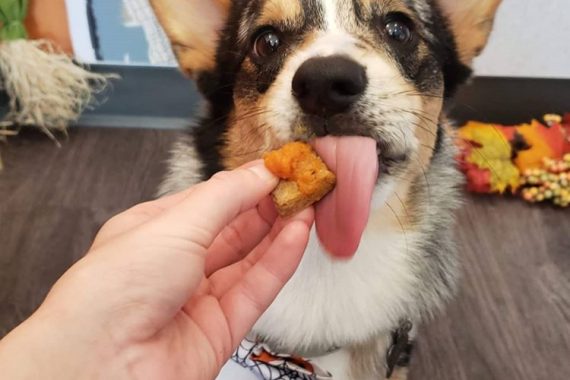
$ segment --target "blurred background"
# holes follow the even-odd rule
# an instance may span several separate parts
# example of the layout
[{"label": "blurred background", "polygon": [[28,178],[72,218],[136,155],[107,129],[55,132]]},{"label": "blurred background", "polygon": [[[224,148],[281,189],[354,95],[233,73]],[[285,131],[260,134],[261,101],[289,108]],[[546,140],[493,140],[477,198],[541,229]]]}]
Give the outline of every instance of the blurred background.
[{"label": "blurred background", "polygon": [[[32,0],[30,13],[27,21],[32,37],[50,38],[79,61],[91,65],[96,72],[117,72],[123,77],[123,81],[116,83],[114,93],[103,106],[84,115],[81,125],[113,125],[145,127],[183,128],[188,117],[193,115],[199,97],[188,80],[184,80],[175,68],[176,64],[166,38],[158,25],[147,0]],[[567,45],[570,28],[565,10],[570,10],[570,2],[563,0],[538,1],[534,0],[504,0],[497,17],[496,27],[488,47],[475,63],[476,78],[473,85],[463,89],[457,98],[452,114],[460,123],[472,119],[508,123],[517,123],[550,112],[566,112],[570,94],[562,88],[561,79],[570,79],[570,50]],[[155,87],[158,79],[169,91],[158,96],[143,90]],[[526,105],[521,108],[519,99],[523,93]]]},{"label": "blurred background", "polygon": [[475,65],[477,75],[484,76],[521,77],[542,78],[570,78],[570,51],[568,47],[568,38],[570,34],[570,25],[567,21],[567,13],[570,9],[570,2],[566,0],[550,0],[546,1],[528,0],[504,0],[496,18],[496,25],[489,45]]}]

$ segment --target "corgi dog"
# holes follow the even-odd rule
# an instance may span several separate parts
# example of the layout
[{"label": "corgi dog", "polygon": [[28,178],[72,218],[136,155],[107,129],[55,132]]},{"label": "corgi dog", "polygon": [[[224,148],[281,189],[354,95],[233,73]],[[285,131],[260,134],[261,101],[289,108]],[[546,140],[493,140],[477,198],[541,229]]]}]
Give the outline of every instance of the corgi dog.
[{"label": "corgi dog", "polygon": [[[334,192],[316,207],[316,226],[298,270],[254,328],[251,335],[275,352],[303,356],[337,380],[405,379],[413,340],[418,325],[437,313],[454,294],[458,280],[458,263],[453,244],[454,210],[459,206],[461,177],[456,168],[453,132],[444,110],[458,87],[472,75],[471,64],[487,43],[500,0],[151,0],[152,6],[172,44],[181,69],[196,82],[206,102],[203,116],[173,150],[168,173],[159,193],[164,194],[180,191],[221,171],[234,169],[292,140],[310,141],[335,155],[338,184]],[[316,379],[328,376],[299,377],[282,378]]]}]

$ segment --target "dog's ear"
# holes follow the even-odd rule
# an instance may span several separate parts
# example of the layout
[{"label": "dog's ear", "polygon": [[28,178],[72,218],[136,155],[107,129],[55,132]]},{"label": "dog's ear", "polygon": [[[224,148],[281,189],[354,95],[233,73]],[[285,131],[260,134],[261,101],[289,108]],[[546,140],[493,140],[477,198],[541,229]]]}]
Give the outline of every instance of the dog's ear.
[{"label": "dog's ear", "polygon": [[215,66],[215,57],[220,35],[228,16],[230,5],[230,0],[149,0],[158,18],[170,40],[180,66],[185,73],[192,76],[200,72],[212,70]]},{"label": "dog's ear", "polygon": [[455,37],[461,61],[465,64],[470,65],[475,57],[479,55],[487,43],[490,34],[493,27],[495,15],[502,0],[436,0],[439,4],[444,14],[450,21],[450,25]]}]

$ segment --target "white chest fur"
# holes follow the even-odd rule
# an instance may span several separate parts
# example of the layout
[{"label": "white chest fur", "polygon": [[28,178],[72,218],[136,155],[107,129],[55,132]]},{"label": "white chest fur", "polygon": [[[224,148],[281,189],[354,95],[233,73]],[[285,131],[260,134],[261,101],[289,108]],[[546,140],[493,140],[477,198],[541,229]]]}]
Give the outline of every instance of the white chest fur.
[{"label": "white chest fur", "polygon": [[[391,218],[387,218],[384,210],[378,209],[371,217],[355,259],[347,262],[339,262],[330,259],[321,246],[316,233],[312,232],[310,242],[300,267],[274,303],[256,324],[254,331],[285,347],[296,350],[313,349],[317,347],[345,346],[351,344],[364,342],[381,333],[391,330],[402,316],[404,301],[408,300],[416,281],[407,252],[413,239],[410,232],[405,234]],[[379,205],[384,192],[375,194],[374,204]]]}]

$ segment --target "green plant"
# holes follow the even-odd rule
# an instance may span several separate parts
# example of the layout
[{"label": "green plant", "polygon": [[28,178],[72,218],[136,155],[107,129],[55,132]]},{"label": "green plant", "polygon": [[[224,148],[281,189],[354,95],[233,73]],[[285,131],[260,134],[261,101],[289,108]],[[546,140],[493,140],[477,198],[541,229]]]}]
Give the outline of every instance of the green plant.
[{"label": "green plant", "polygon": [[26,16],[28,8],[28,0],[0,0],[0,41],[7,41],[19,39],[27,39],[27,32],[24,25],[24,20]]}]

